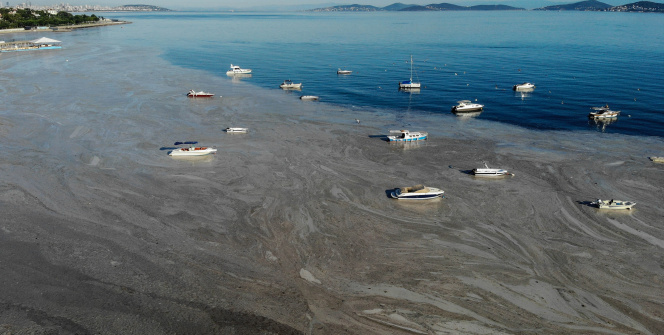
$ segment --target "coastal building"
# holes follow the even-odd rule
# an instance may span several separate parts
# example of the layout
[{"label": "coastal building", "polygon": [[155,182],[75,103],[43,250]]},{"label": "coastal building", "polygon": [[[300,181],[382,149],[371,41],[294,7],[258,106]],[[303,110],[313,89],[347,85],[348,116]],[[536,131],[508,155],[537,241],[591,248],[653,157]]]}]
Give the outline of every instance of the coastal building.
[{"label": "coastal building", "polygon": [[37,39],[28,41],[0,42],[0,52],[27,51],[32,50],[55,49],[61,49],[60,41],[44,37]]}]

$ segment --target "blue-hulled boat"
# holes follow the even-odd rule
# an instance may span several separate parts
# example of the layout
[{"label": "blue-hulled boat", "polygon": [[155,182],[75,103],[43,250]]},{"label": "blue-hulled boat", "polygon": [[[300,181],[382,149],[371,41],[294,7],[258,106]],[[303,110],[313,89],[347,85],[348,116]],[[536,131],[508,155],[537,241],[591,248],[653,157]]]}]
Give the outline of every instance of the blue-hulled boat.
[{"label": "blue-hulled boat", "polygon": [[387,137],[389,141],[406,142],[416,141],[421,140],[426,140],[428,136],[428,132],[411,132],[407,130],[391,130],[390,133],[398,133],[398,135],[388,135]]}]

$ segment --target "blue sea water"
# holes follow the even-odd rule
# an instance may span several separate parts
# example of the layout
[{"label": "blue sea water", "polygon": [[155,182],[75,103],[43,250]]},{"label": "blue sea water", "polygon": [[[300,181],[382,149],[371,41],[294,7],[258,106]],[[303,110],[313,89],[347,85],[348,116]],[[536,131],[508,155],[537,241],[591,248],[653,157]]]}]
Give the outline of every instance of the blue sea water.
[{"label": "blue sea water", "polygon": [[[212,76],[224,77],[231,63],[253,69],[253,75],[242,82],[279,91],[278,85],[286,79],[304,83],[302,91],[282,93],[297,95],[310,94],[320,96],[322,101],[353,109],[365,108],[398,115],[404,113],[438,115],[441,125],[456,117],[449,110],[458,100],[469,99],[485,105],[485,110],[477,118],[521,126],[530,129],[588,131],[664,137],[664,35],[660,33],[664,24],[664,15],[635,13],[515,11],[477,12],[260,13],[194,12],[140,13],[97,13],[105,17],[131,21],[121,43],[135,43],[160,48],[162,57],[177,66],[206,71]],[[623,113],[615,122],[594,122],[587,117],[591,107],[606,104]],[[414,79],[423,83],[420,92],[402,92],[397,89],[397,82],[410,78],[410,55],[414,58]],[[533,82],[538,87],[531,93],[512,92],[512,85],[522,82]],[[352,70],[352,75],[340,76],[336,74],[337,67]]]}]

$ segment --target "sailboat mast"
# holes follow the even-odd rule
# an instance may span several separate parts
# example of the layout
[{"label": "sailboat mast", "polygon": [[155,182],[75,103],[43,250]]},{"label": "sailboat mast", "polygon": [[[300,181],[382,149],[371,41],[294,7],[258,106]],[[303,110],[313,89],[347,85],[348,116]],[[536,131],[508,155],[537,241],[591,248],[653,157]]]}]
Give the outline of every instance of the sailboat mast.
[{"label": "sailboat mast", "polygon": [[412,83],[412,73],[413,67],[412,54],[411,56],[410,63],[411,67],[410,72],[410,80]]}]

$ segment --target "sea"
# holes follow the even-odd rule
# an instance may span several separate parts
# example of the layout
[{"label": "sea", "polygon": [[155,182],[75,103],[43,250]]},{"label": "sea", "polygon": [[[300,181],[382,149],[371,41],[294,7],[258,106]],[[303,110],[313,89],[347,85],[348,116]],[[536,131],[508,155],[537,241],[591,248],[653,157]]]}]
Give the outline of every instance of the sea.
[{"label": "sea", "polygon": [[[450,109],[460,100],[469,100],[485,105],[484,111],[474,118],[542,131],[555,130],[664,137],[664,33],[664,15],[644,13],[529,11],[451,12],[278,12],[203,12],[95,13],[102,17],[133,22],[120,28],[107,26],[102,36],[92,30],[75,30],[76,38],[100,39],[100,43],[155,48],[163,59],[178,67],[203,71],[211,76],[235,80],[263,89],[280,91],[279,84],[288,79],[304,85],[301,91],[284,91],[283,94],[320,96],[320,103],[337,105],[341,110],[366,110],[398,116],[407,113],[411,118],[419,116],[441,124],[453,122],[458,118]],[[607,105],[622,112],[617,120],[595,121],[588,118],[591,107]],[[231,64],[253,69],[251,77],[235,79],[225,75]],[[398,83],[411,77],[411,56],[413,80],[421,82],[422,88],[417,91],[399,91]],[[511,86],[524,82],[532,82],[537,86],[533,92],[514,92]],[[352,70],[352,75],[337,75],[337,69]],[[197,90],[214,90],[200,86]]]}]

